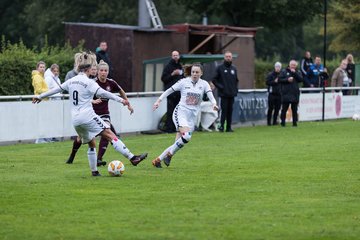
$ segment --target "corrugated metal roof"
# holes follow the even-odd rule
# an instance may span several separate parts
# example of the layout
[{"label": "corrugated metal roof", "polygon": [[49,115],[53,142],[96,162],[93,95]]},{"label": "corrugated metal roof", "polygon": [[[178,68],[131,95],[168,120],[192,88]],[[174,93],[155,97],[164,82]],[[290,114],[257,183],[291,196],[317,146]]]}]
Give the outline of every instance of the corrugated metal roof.
[{"label": "corrugated metal roof", "polygon": [[107,28],[120,29],[136,31],[153,32],[171,32],[175,30],[165,29],[146,28],[143,27],[126,25],[117,24],[103,23],[93,23],[75,22],[64,22],[62,23],[66,25],[85,26],[92,27]]},{"label": "corrugated metal roof", "polygon": [[[180,62],[184,64],[196,62],[204,63],[217,61],[219,60],[223,60],[224,58],[224,54],[181,54],[180,57]],[[162,63],[167,62],[171,60],[171,59],[170,55],[169,57],[165,57],[153,59],[145,60],[144,59],[143,64],[147,64],[152,63],[150,64],[157,63]],[[235,53],[233,54],[233,58],[237,58],[239,54]]]}]

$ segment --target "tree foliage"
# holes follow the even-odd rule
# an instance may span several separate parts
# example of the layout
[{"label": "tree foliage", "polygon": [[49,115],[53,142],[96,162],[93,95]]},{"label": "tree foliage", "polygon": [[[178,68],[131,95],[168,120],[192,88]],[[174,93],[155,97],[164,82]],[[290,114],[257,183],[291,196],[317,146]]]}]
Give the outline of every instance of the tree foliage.
[{"label": "tree foliage", "polygon": [[188,8],[199,14],[206,13],[211,16],[215,16],[222,19],[222,23],[238,26],[250,26],[254,27],[259,26],[265,26],[271,29],[280,28],[287,28],[300,25],[305,22],[311,20],[314,16],[322,11],[322,1],[304,0],[300,1],[286,0],[274,0],[270,1],[266,0],[219,0],[215,1],[207,0],[176,0],[176,2],[184,5]]},{"label": "tree foliage", "polygon": [[67,43],[63,46],[49,46],[46,40],[44,47],[42,47],[40,51],[26,47],[22,41],[18,43],[10,43],[10,41],[6,41],[4,35],[1,40],[0,49],[0,95],[22,95],[33,94],[33,90],[31,77],[31,73],[36,67],[36,63],[39,61],[44,61],[49,68],[51,64],[56,63],[60,66],[60,79],[64,80],[65,74],[73,68],[74,60],[74,54],[82,49],[82,44],[75,48],[73,48]]},{"label": "tree foliage", "polygon": [[272,58],[280,54],[284,61],[290,58],[298,58],[302,55],[305,48],[305,44],[303,40],[303,26],[312,21],[313,17],[319,14],[323,11],[323,6],[322,1],[305,0],[301,1],[283,0],[274,0],[270,1],[264,0],[220,0],[216,1],[204,0],[176,0],[177,3],[183,4],[194,11],[200,16],[205,13],[209,18],[211,24],[225,24],[246,27],[264,27],[258,31],[256,38],[256,48],[257,56],[264,58]]},{"label": "tree foliage", "polygon": [[[321,18],[323,10],[323,1],[305,0],[300,1],[288,0],[192,0],[154,0],[162,21],[164,25],[179,23],[201,23],[202,18],[206,13],[209,24],[222,24],[249,27],[265,27],[258,31],[256,38],[256,48],[257,56],[265,59],[280,56],[284,61],[292,57],[299,58],[305,49],[313,49],[317,53],[322,48],[320,31],[321,25],[313,20]],[[37,46],[39,49],[45,45],[45,36],[48,36],[49,45],[64,44],[64,22],[80,22],[111,23],[127,25],[137,25],[138,0],[68,0],[58,1],[36,0],[1,0],[0,5],[0,33],[12,42],[18,42],[20,38],[26,46]],[[357,0],[342,1],[338,0],[328,0],[331,6],[329,10],[329,33],[333,34],[334,41],[330,43],[330,50],[334,51],[359,49],[360,42],[359,37],[360,5]]]},{"label": "tree foliage", "polygon": [[358,0],[353,0],[343,1],[337,0],[332,3],[329,13],[328,22],[328,33],[334,36],[333,40],[329,46],[329,50],[337,52],[341,51],[354,52],[360,53],[360,5]]}]

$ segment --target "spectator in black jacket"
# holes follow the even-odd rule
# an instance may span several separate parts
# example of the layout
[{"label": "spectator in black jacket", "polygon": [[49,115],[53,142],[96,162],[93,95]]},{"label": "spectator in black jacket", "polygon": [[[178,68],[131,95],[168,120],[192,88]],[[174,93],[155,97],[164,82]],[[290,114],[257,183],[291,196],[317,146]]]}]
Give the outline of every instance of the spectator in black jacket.
[{"label": "spectator in black jacket", "polygon": [[[267,125],[269,126],[274,125],[278,125],[278,124],[277,120],[279,111],[281,106],[281,99],[280,88],[279,75],[281,70],[281,66],[282,66],[280,62],[276,62],[274,68],[274,70],[270,73],[268,75],[266,79],[266,84],[268,87],[268,104],[267,121]],[[273,122],[272,120],[271,122],[272,118],[273,116]]]},{"label": "spectator in black jacket", "polygon": [[355,64],[354,59],[352,54],[348,54],[346,58],[346,59],[348,63],[347,62],[347,67],[346,69],[347,75],[349,79],[350,84],[348,85],[353,86],[355,86]]},{"label": "spectator in black jacket", "polygon": [[305,79],[305,82],[308,82],[306,81],[309,77],[310,67],[313,63],[313,59],[311,58],[311,54],[308,50],[307,52],[306,50],[305,55],[302,59],[300,65],[300,67],[303,79]]},{"label": "spectator in black jacket", "polygon": [[[180,55],[178,51],[173,51],[172,54],[172,58],[168,64],[165,67],[162,74],[161,79],[164,84],[164,90],[168,89],[174,84],[181,79],[184,78],[182,66],[180,63]],[[180,91],[179,93],[178,91],[171,94],[167,97],[167,115],[165,127],[166,128],[165,132],[171,133],[176,132],[176,129],[174,124],[172,120],[172,115],[175,108],[179,102],[180,100]]]},{"label": "spectator in black jacket", "polygon": [[288,67],[286,69],[282,70],[279,76],[279,80],[281,85],[281,100],[282,104],[281,119],[281,126],[285,127],[286,114],[289,107],[291,105],[293,125],[296,128],[298,119],[297,109],[299,101],[300,92],[298,83],[303,82],[301,72],[297,70],[297,63],[295,60],[291,60]]},{"label": "spectator in black jacket", "polygon": [[113,70],[112,64],[109,56],[107,51],[108,49],[107,42],[103,41],[102,40],[96,50],[96,59],[98,64],[99,64],[101,60],[102,60],[108,64],[109,66],[109,71],[108,78],[112,78]]},{"label": "spectator in black jacket", "polygon": [[237,70],[232,64],[232,54],[230,51],[226,51],[224,55],[224,63],[217,67],[215,75],[212,82],[218,90],[219,95],[221,100],[220,105],[221,103],[221,111],[220,124],[219,131],[224,132],[224,127],[225,121],[226,119],[226,132],[233,132],[231,127],[232,119],[232,114],[234,101],[234,97],[237,96],[238,90],[238,83]]}]

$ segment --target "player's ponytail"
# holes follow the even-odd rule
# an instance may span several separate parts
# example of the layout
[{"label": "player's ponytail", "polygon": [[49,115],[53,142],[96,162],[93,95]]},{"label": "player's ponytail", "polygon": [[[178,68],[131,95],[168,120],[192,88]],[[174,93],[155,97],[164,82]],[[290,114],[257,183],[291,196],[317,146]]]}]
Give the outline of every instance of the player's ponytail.
[{"label": "player's ponytail", "polygon": [[99,71],[100,68],[107,68],[105,69],[109,70],[109,66],[105,61],[101,60],[100,61],[97,67]]},{"label": "player's ponytail", "polygon": [[80,72],[84,72],[91,68],[94,65],[96,65],[96,55],[91,52],[83,52],[79,55],[78,62],[78,69],[76,69]]}]

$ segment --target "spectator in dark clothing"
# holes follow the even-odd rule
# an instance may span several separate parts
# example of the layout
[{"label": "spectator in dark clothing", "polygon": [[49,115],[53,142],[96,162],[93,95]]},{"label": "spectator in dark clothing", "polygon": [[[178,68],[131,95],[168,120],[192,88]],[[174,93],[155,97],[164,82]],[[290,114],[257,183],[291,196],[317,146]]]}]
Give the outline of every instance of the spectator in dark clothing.
[{"label": "spectator in dark clothing", "polygon": [[[277,120],[279,111],[281,106],[281,95],[280,90],[279,75],[281,70],[281,66],[282,66],[280,62],[276,62],[274,68],[274,70],[270,73],[268,75],[266,79],[266,84],[268,87],[268,104],[267,121],[267,125],[269,126],[274,125],[278,125],[278,124]],[[273,122],[272,120],[271,122],[272,118],[273,116]]]},{"label": "spectator in dark clothing", "polygon": [[[168,89],[174,84],[181,79],[184,78],[182,66],[180,63],[180,55],[178,51],[173,51],[172,54],[172,58],[168,64],[165,67],[162,74],[161,79],[164,84],[164,90]],[[166,132],[171,133],[176,132],[176,129],[174,124],[172,120],[172,115],[175,108],[179,102],[180,100],[180,93],[181,92],[177,91],[168,96],[167,99],[167,115],[166,122],[165,126]]]},{"label": "spectator in dark clothing", "polygon": [[346,58],[347,62],[347,66],[346,70],[348,78],[349,78],[350,86],[355,86],[355,64],[354,59],[352,54],[348,54]]},{"label": "spectator in dark clothing", "polygon": [[113,70],[112,64],[109,56],[107,50],[108,49],[107,42],[103,41],[101,42],[100,43],[98,48],[97,46],[96,53],[96,59],[98,64],[99,64],[101,60],[102,60],[108,64],[109,66],[109,71],[108,78],[112,78]]},{"label": "spectator in dark clothing", "polygon": [[304,79],[305,82],[308,77],[309,71],[310,71],[310,67],[313,63],[313,59],[311,58],[311,54],[308,50],[307,52],[306,50],[304,58],[302,58],[300,65],[300,67],[303,79]]},{"label": "spectator in dark clothing", "polygon": [[303,81],[301,74],[301,72],[297,70],[297,63],[295,60],[291,60],[288,67],[280,72],[279,78],[281,89],[281,100],[282,104],[281,119],[281,126],[285,127],[286,114],[289,107],[291,105],[293,125],[295,127],[297,126],[298,116],[297,111],[299,100],[300,92],[299,87],[299,83]]},{"label": "spectator in dark clothing", "polygon": [[224,55],[224,63],[218,66],[214,77],[212,82],[218,90],[218,94],[221,100],[220,105],[221,103],[221,112],[219,132],[224,132],[224,125],[226,119],[226,132],[233,132],[231,127],[232,121],[232,116],[234,100],[234,97],[237,96],[238,90],[238,83],[237,70],[232,64],[232,54],[230,51],[226,51]]}]

